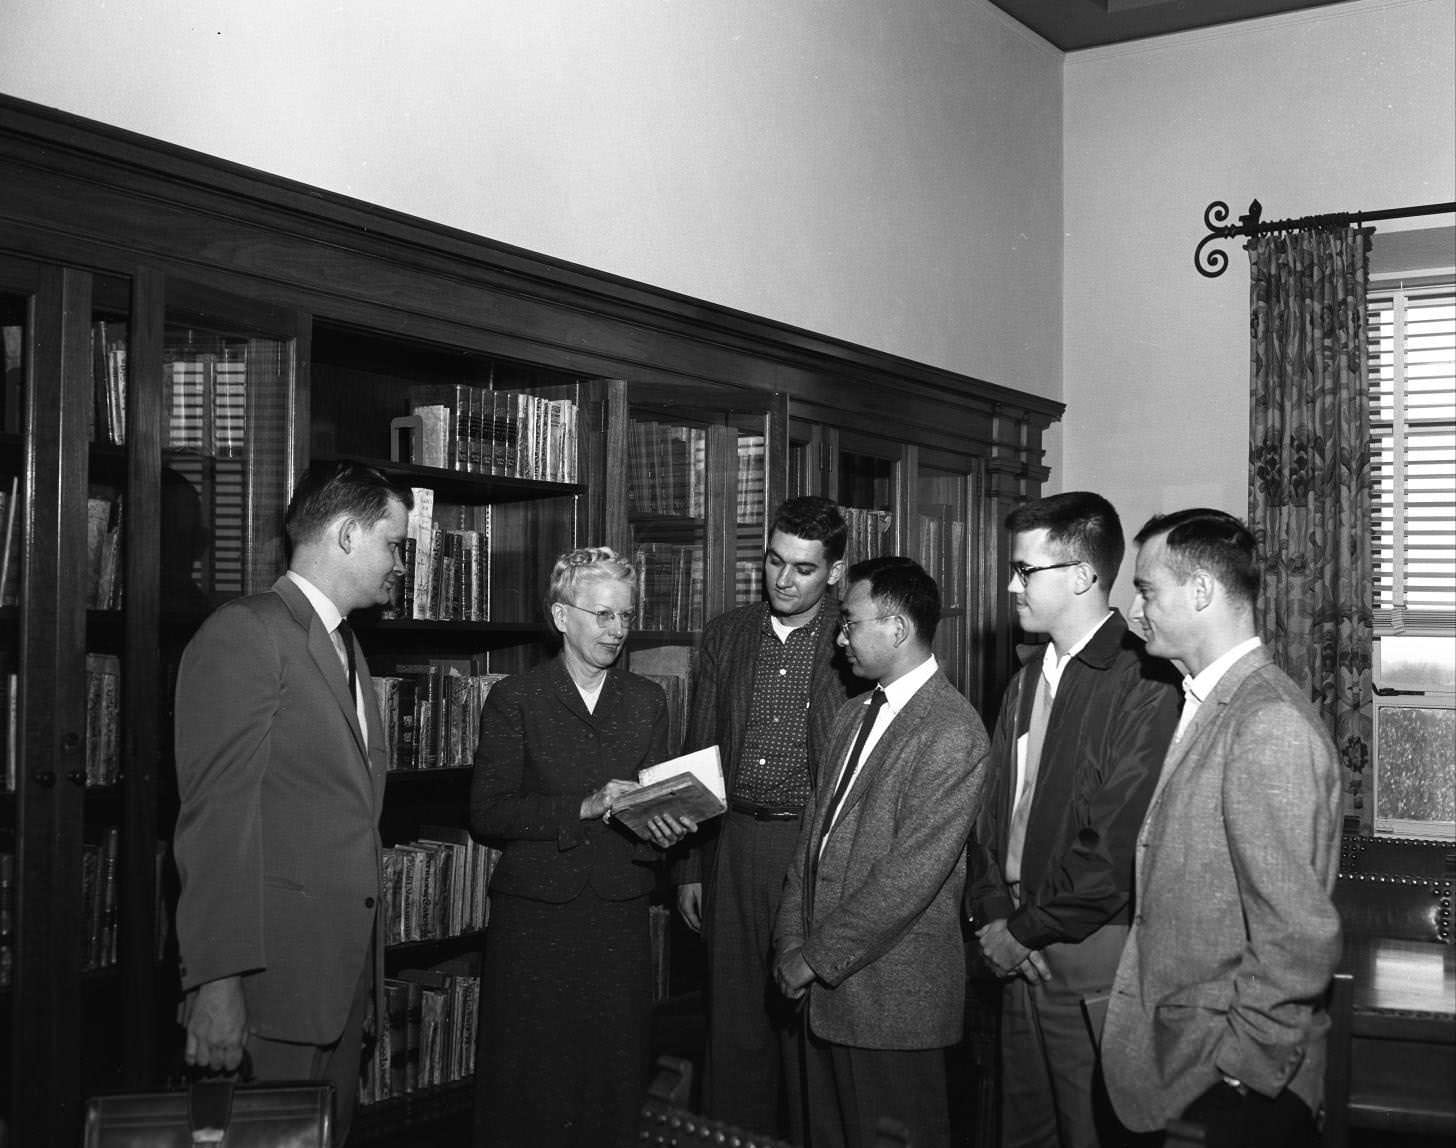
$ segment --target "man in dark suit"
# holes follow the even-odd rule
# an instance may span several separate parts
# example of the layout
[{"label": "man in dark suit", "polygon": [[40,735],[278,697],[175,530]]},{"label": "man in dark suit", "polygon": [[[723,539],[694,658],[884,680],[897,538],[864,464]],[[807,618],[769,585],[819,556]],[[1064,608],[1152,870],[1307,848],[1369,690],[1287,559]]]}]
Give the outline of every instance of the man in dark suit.
[{"label": "man in dark suit", "polygon": [[1116,1127],[1094,1082],[1097,1055],[1083,1015],[1083,997],[1106,999],[1127,934],[1135,838],[1178,718],[1178,677],[1169,663],[1150,657],[1108,599],[1125,550],[1122,528],[1114,507],[1094,492],[1067,492],[1028,503],[1007,517],[1012,553],[1010,585],[1022,628],[1051,638],[1007,686],[993,738],[989,789],[971,851],[967,906],[986,963],[1006,980],[1002,1012],[1002,1144],[1010,1148],[1093,1148]]},{"label": "man in dark suit", "polygon": [[1219,510],[1194,509],[1154,518],[1139,532],[1132,621],[1144,631],[1150,652],[1175,660],[1185,669],[1187,701],[1138,839],[1135,917],[1108,1007],[1101,1049],[1108,1087],[1119,1117],[1135,1132],[1157,1131],[1178,1117],[1203,1124],[1210,1148],[1312,1148],[1317,1145],[1329,1021],[1322,1001],[1341,954],[1340,920],[1332,899],[1339,857],[1341,785],[1336,748],[1312,704],[1262,647],[1253,622],[1260,577],[1252,534],[1238,520]]},{"label": "man in dark suit", "polygon": [[837,506],[823,497],[803,497],[787,500],[775,514],[762,566],[766,601],[727,612],[708,624],[695,662],[693,696],[684,750],[720,745],[730,807],[725,817],[702,828],[677,874],[679,906],[688,925],[703,932],[706,949],[708,1025],[703,1102],[710,1115],[756,1130],[786,1133],[799,1106],[789,1099],[797,1080],[792,1011],[771,986],[772,931],[802,812],[817,784],[816,769],[833,717],[846,698],[861,688],[836,656],[837,601],[829,592],[841,579],[847,530]]},{"label": "man in dark suit", "polygon": [[336,1088],[336,1143],[346,1137],[356,1099],[363,1020],[378,985],[381,842],[377,826],[386,777],[382,727],[367,666],[345,620],[353,609],[386,603],[401,566],[409,496],[372,468],[345,463],[315,468],[298,484],[284,521],[292,549],[289,570],[269,591],[226,603],[208,619],[188,646],[180,664],[176,703],[176,756],[181,804],[174,841],[182,887],[177,918],[186,1006],[186,1060],[206,1068],[236,1070],[246,1050],[258,1079],[328,1079]]},{"label": "man in dark suit", "polygon": [[802,1002],[807,1123],[814,1148],[870,1148],[880,1116],[904,1121],[917,1148],[944,1148],[950,1140],[944,1052],[962,1033],[966,964],[960,917],[965,843],[979,805],[988,741],[976,711],[939,670],[931,648],[940,612],[938,587],[926,572],[906,557],[864,561],[852,567],[838,631],[855,674],[878,685],[866,701],[847,701],[835,719],[823,764],[823,779],[800,833],[775,931],[776,981],[787,998]]}]

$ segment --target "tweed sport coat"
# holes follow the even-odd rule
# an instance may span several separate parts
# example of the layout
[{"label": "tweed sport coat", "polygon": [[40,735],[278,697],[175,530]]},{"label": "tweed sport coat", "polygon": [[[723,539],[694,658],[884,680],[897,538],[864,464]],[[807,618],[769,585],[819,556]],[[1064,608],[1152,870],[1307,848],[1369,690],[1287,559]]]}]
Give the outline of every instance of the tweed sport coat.
[{"label": "tweed sport coat", "polygon": [[[733,794],[740,752],[752,705],[762,628],[770,614],[769,604],[762,602],[725,612],[709,622],[694,661],[693,690],[683,753],[719,744],[727,791]],[[838,601],[827,594],[821,606],[821,626],[809,691],[808,746],[811,780],[815,784],[834,718],[845,700],[868,689],[869,684],[853,676],[836,648]],[[674,865],[674,881],[679,884],[700,881],[711,884],[721,820],[704,825],[686,844],[682,859]]]},{"label": "tweed sport coat", "polygon": [[[966,963],[959,909],[965,881],[964,848],[979,805],[989,743],[982,722],[971,705],[938,669],[893,717],[853,783],[816,867],[814,857],[832,794],[828,785],[820,786],[812,814],[806,814],[775,929],[775,952],[781,956],[798,948],[817,975],[807,994],[808,1025],[823,1040],[864,1048],[913,1049],[941,1047],[956,1043],[962,1032]],[[864,700],[845,702],[835,720],[824,765],[827,777],[844,762],[863,716]]]},{"label": "tweed sport coat", "polygon": [[1136,1132],[1161,1128],[1226,1074],[1271,1098],[1289,1087],[1317,1114],[1322,1101],[1328,1018],[1321,1001],[1341,953],[1340,921],[1331,899],[1338,862],[1340,826],[1340,773],[1334,745],[1308,700],[1261,646],[1239,659],[1217,683],[1169,753],[1138,839],[1134,921],[1117,973],[1103,1031],[1102,1059],[1109,1092],[1121,1120]]},{"label": "tweed sport coat", "polygon": [[267,592],[229,602],[212,614],[188,645],[180,664],[176,697],[176,759],[181,805],[173,844],[182,881],[177,920],[184,990],[224,976],[242,974],[250,1027],[263,1037],[322,1045],[336,1041],[343,1029],[378,919],[381,855],[378,825],[385,785],[386,746],[368,668],[356,641],[355,657],[368,725],[367,752],[338,652],[314,609],[297,585],[284,576]]}]

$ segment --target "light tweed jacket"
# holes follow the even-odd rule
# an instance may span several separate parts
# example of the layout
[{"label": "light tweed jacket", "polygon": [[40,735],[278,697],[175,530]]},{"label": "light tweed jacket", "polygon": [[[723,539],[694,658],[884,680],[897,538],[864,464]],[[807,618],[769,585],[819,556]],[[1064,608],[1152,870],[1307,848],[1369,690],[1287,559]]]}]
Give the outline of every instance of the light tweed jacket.
[{"label": "light tweed jacket", "polygon": [[[810,1029],[823,1040],[865,1048],[918,1049],[953,1045],[961,1035],[966,969],[959,909],[965,878],[962,854],[979,806],[989,743],[980,718],[969,703],[938,670],[893,718],[862,767],[815,870],[813,858],[834,786],[823,784],[801,830],[775,932],[775,949],[781,955],[799,947],[819,978],[809,988],[807,1004]],[[865,699],[852,699],[839,710],[821,769],[831,777],[846,756],[864,713]]]},{"label": "light tweed jacket", "polygon": [[1317,1114],[1321,1104],[1328,1019],[1321,1001],[1341,953],[1340,921],[1331,899],[1337,869],[1340,826],[1340,777],[1334,746],[1308,701],[1261,647],[1246,654],[1220,679],[1169,754],[1138,839],[1134,921],[1109,1004],[1101,1045],[1105,1076],[1118,1115],[1134,1131],[1160,1128],[1226,1075],[1271,1098],[1289,1087]]}]

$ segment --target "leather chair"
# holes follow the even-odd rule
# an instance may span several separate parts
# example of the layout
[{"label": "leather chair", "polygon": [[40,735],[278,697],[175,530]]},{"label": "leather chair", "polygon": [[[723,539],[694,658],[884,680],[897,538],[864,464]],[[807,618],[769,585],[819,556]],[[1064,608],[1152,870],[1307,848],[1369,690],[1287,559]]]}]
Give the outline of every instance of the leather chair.
[{"label": "leather chair", "polygon": [[1342,872],[1337,878],[1334,901],[1347,937],[1370,936],[1449,944],[1456,943],[1456,932],[1453,928],[1453,892],[1456,882],[1452,877],[1424,877]]},{"label": "leather chair", "polygon": [[[684,1107],[691,1091],[692,1069],[688,1060],[662,1055],[657,1059],[655,1077],[650,1085],[639,1116],[638,1143],[646,1148],[692,1148],[711,1145],[715,1148],[797,1148],[789,1142],[695,1114]],[[879,1121],[875,1148],[912,1148],[908,1130],[897,1121],[883,1118]]]},{"label": "leather chair", "polygon": [[1387,838],[1346,834],[1341,839],[1340,873],[1367,873],[1414,877],[1456,878],[1456,843],[1406,838]]}]

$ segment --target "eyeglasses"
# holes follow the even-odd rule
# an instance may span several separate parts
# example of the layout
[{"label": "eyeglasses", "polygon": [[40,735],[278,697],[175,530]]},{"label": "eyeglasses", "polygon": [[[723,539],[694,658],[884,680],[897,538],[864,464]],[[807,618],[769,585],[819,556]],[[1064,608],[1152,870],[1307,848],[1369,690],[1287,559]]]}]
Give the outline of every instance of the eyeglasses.
[{"label": "eyeglasses", "polygon": [[838,623],[839,632],[848,640],[852,637],[851,631],[854,626],[868,622],[885,620],[899,616],[898,613],[878,616],[874,618],[853,620],[841,619]]},{"label": "eyeglasses", "polygon": [[1023,585],[1029,582],[1030,576],[1038,572],[1071,567],[1081,565],[1081,560],[1036,566],[1032,566],[1013,561],[1009,563],[1009,570],[1013,579],[1020,581]]},{"label": "eyeglasses", "polygon": [[625,629],[631,629],[636,623],[637,615],[635,611],[616,612],[609,609],[590,610],[567,602],[562,602],[558,604],[592,616],[600,628],[604,630],[609,629],[615,620]]}]

